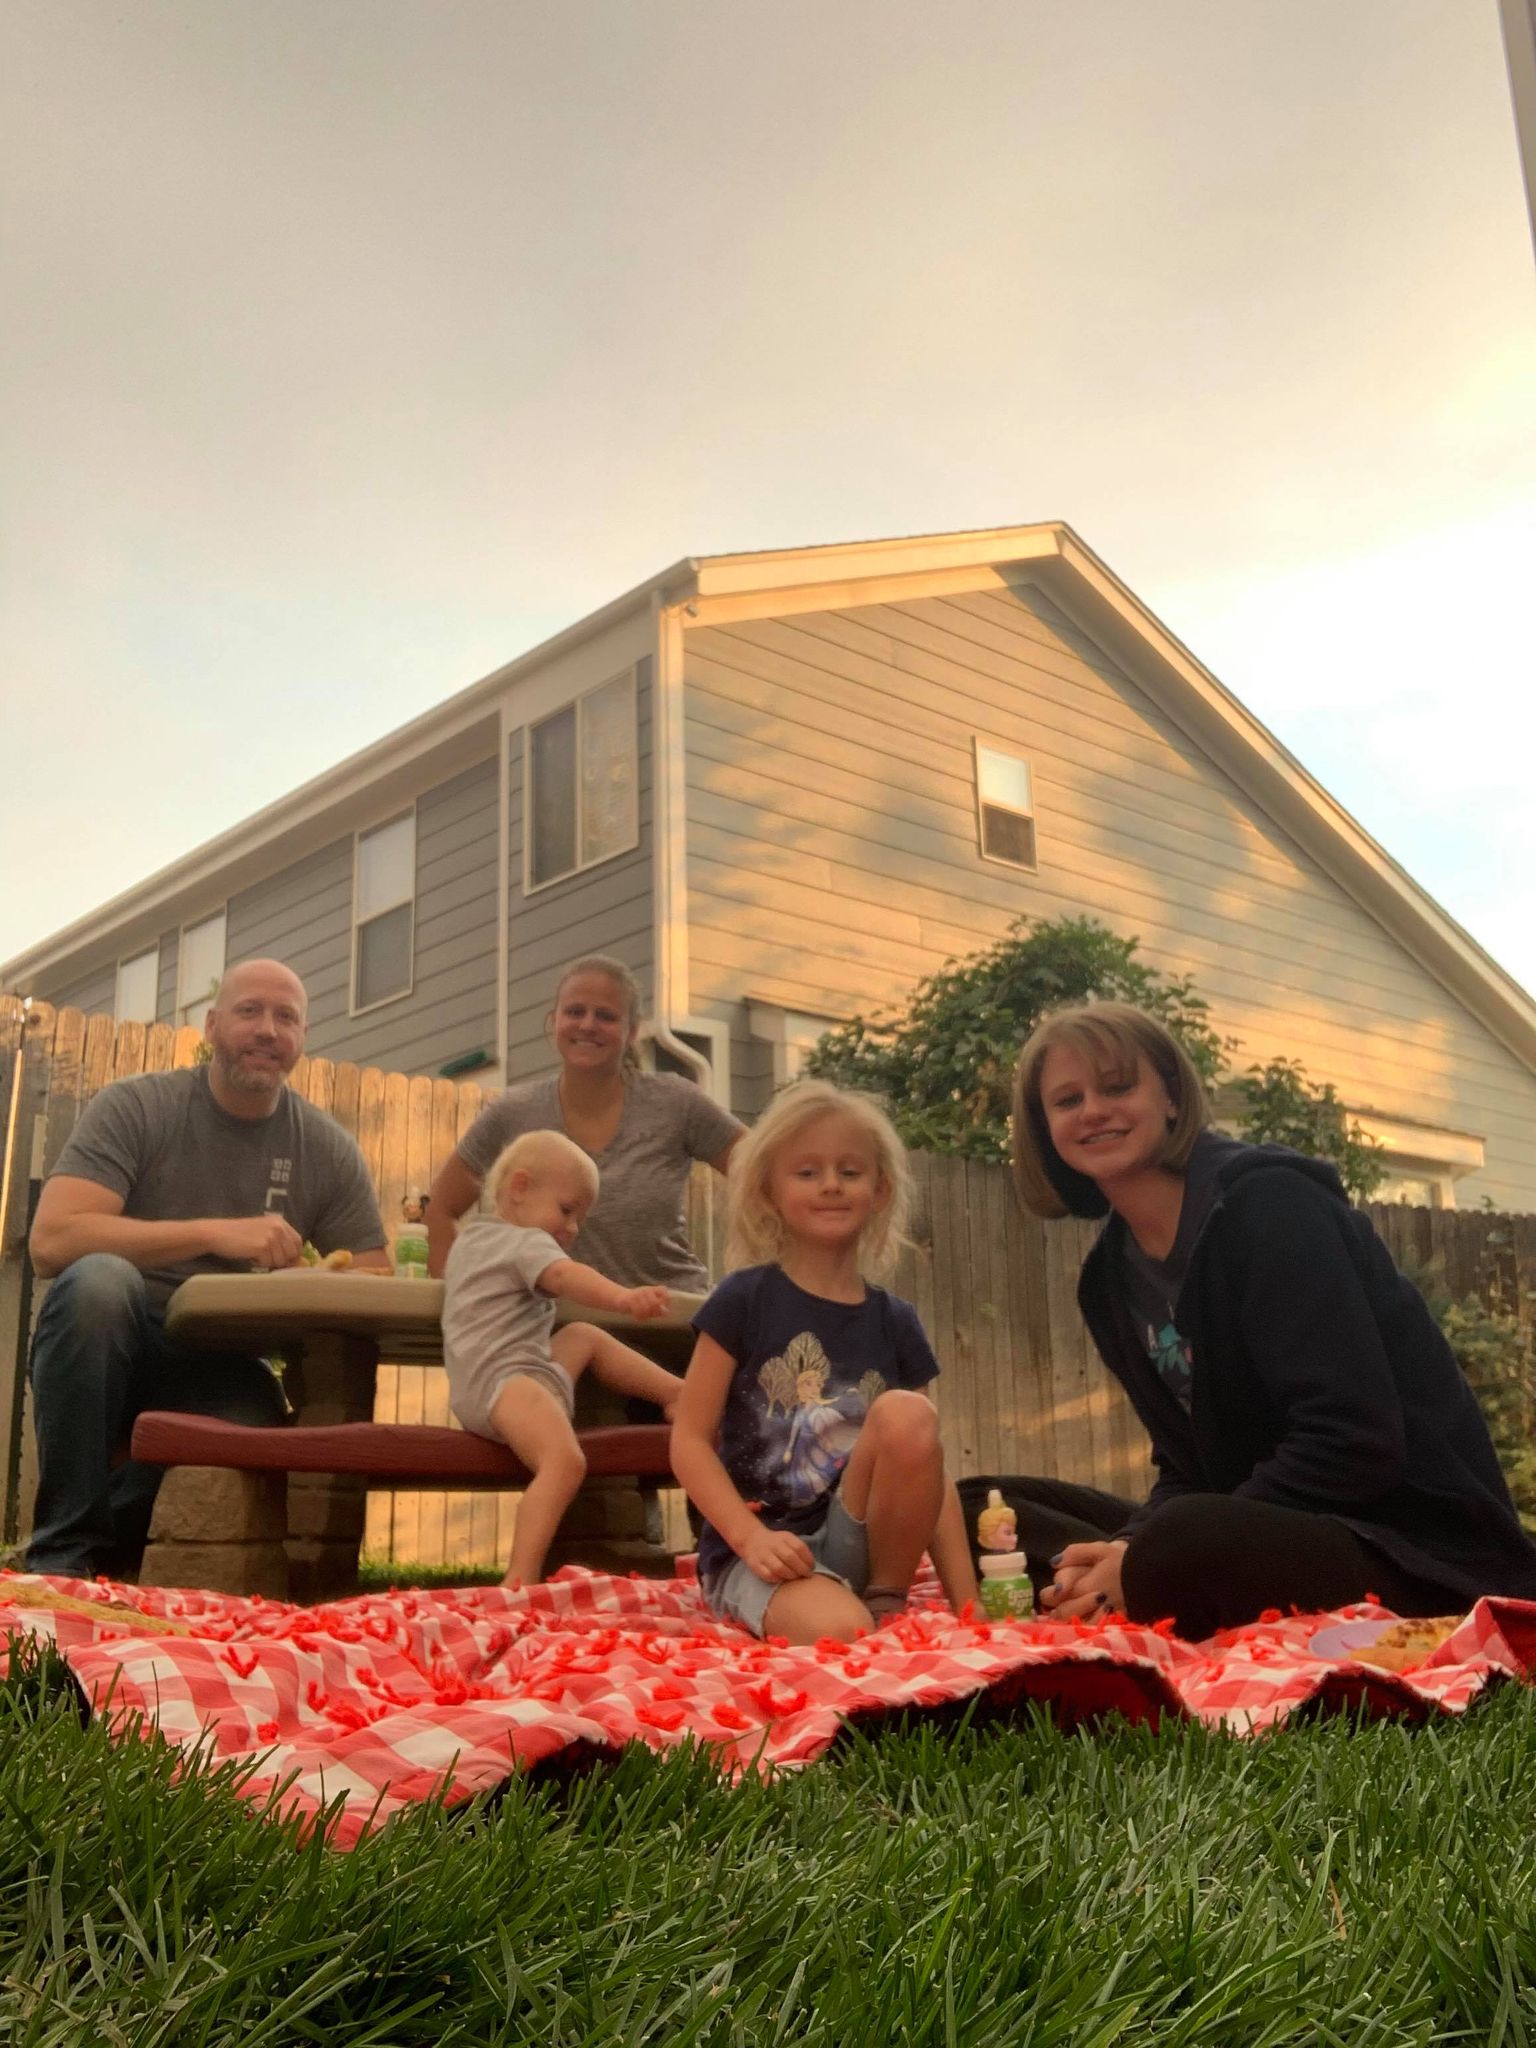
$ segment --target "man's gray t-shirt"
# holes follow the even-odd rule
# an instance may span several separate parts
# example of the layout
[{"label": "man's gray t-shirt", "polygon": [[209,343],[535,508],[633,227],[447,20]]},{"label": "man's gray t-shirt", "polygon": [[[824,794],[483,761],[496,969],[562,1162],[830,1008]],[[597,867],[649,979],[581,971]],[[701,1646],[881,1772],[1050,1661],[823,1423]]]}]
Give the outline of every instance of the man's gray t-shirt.
[{"label": "man's gray t-shirt", "polygon": [[[624,1286],[659,1284],[687,1291],[707,1291],[708,1275],[687,1241],[683,1204],[691,1162],[716,1160],[742,1133],[742,1125],[695,1084],[677,1075],[636,1073],[626,1078],[623,1114],[615,1137],[594,1159],[601,1176],[599,1195],[569,1255]],[[484,1108],[456,1148],[464,1164],[482,1182],[502,1150],[514,1139],[532,1130],[566,1130],[559,1100],[559,1076],[553,1075],[513,1087]]]},{"label": "man's gray t-shirt", "polygon": [[[145,1222],[279,1213],[323,1254],[343,1248],[359,1253],[382,1247],[385,1236],[370,1175],[356,1144],[332,1119],[285,1087],[269,1116],[241,1119],[222,1110],[213,1097],[205,1066],[124,1079],[105,1088],[88,1104],[51,1173],[88,1180],[123,1197],[123,1215]],[[178,1284],[195,1273],[244,1270],[240,1264],[209,1254],[146,1270],[150,1303],[161,1310]]]}]

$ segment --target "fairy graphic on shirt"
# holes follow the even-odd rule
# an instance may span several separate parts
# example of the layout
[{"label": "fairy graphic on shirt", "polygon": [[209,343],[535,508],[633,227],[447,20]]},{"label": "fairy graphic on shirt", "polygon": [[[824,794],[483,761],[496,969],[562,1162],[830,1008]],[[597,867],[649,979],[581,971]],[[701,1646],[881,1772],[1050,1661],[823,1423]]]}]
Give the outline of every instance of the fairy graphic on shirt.
[{"label": "fairy graphic on shirt", "polygon": [[1192,1352],[1187,1342],[1170,1319],[1159,1332],[1148,1323],[1145,1335],[1145,1348],[1159,1375],[1185,1409],[1190,1407],[1192,1375]]},{"label": "fairy graphic on shirt", "polygon": [[817,1337],[804,1331],[759,1369],[757,1379],[766,1403],[764,1469],[773,1468],[778,1490],[795,1506],[813,1502],[836,1484],[872,1402],[887,1384],[879,1372],[868,1370],[855,1386],[828,1393],[835,1369]]}]

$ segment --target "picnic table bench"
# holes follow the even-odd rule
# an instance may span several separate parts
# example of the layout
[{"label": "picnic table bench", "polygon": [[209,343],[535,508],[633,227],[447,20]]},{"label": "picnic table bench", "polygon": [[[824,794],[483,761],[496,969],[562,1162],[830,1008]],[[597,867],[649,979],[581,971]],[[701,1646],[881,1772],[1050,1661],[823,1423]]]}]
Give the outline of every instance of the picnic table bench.
[{"label": "picnic table bench", "polygon": [[[529,1475],[507,1448],[458,1430],[372,1421],[378,1362],[441,1364],[441,1282],[305,1269],[277,1273],[198,1275],[182,1284],[167,1306],[167,1334],[201,1351],[285,1356],[285,1383],[297,1417],[291,1428],[250,1428],[167,1411],[148,1411],[134,1425],[132,1455],[170,1467],[157,1499],[143,1571],[146,1583],[179,1584],[308,1600],[336,1597],[354,1589],[369,1487],[517,1488]],[[659,1424],[612,1425],[622,1409],[584,1377],[578,1388],[578,1434],[588,1457],[589,1485],[670,1478],[666,1428]],[[557,1321],[592,1320],[678,1372],[688,1361],[697,1296],[675,1295],[670,1316],[646,1321],[558,1304]]]}]

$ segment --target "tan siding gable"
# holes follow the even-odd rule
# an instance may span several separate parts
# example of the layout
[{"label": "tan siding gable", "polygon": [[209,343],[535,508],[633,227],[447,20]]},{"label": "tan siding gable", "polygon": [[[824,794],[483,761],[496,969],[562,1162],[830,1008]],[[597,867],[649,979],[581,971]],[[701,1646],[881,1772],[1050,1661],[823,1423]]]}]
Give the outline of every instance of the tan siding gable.
[{"label": "tan siding gable", "polygon": [[[1291,1052],[1359,1108],[1479,1133],[1488,1140],[1488,1169],[1461,1196],[1536,1207],[1536,1080],[1182,733],[1147,695],[1032,586],[693,628],[685,639],[691,997],[697,1007],[739,1004],[748,994],[810,1013],[847,1014],[900,1000],[917,978],[1000,937],[1014,915],[1091,914],[1140,939],[1155,965],[1191,972],[1245,1061]],[[1040,869],[1032,875],[982,859],[977,848],[972,753],[976,737],[1031,761]]]}]

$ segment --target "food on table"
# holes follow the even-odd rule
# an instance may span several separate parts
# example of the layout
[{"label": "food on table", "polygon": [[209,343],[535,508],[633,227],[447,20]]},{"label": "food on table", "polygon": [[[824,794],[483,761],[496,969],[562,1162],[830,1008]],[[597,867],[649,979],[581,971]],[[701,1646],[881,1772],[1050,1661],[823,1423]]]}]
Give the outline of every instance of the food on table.
[{"label": "food on table", "polygon": [[300,1262],[307,1266],[321,1270],[343,1271],[352,1265],[353,1255],[349,1249],[340,1248],[322,1256],[312,1242],[306,1241],[301,1249]]}]

